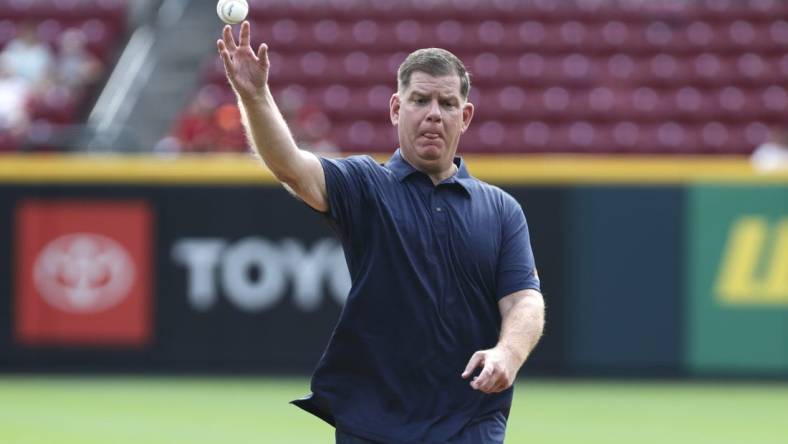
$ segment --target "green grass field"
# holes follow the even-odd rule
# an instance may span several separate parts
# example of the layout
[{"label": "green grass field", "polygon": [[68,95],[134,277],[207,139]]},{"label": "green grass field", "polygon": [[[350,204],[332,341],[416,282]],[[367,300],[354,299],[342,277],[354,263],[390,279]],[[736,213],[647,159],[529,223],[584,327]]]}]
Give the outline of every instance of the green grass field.
[{"label": "green grass field", "polygon": [[[82,377],[78,378],[28,378],[0,376],[0,443],[7,444],[128,444],[188,443],[192,444],[291,443],[333,443],[333,429],[286,402],[307,392],[308,381],[304,379],[250,378],[231,379]],[[765,385],[677,383],[631,383],[522,380],[518,383],[506,443],[573,444],[655,443],[773,444],[788,442],[788,385]]]}]

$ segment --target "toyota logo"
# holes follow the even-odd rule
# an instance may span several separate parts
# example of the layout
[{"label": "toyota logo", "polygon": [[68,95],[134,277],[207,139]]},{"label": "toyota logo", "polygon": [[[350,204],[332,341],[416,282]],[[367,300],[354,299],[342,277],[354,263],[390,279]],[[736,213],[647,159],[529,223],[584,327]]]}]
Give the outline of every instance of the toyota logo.
[{"label": "toyota logo", "polygon": [[118,304],[129,294],[134,278],[135,271],[133,261],[124,247],[114,240],[105,236],[89,233],[75,233],[57,238],[44,247],[35,262],[33,272],[35,286],[46,301],[51,305],[66,312],[79,313],[94,313],[108,309]]}]

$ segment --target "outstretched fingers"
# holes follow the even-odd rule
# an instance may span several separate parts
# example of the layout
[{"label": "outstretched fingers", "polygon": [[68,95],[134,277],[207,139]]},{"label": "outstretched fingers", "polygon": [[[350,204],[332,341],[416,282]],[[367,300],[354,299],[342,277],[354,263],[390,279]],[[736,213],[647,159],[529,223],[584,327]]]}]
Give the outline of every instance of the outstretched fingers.
[{"label": "outstretched fingers", "polygon": [[237,48],[232,31],[231,25],[226,25],[223,29],[222,37],[225,45],[228,50],[234,52]]},{"label": "outstretched fingers", "polygon": [[220,39],[221,40],[217,40],[217,48],[225,68],[227,74],[230,75],[234,72],[230,54],[227,48],[225,41]]},{"label": "outstretched fingers", "polygon": [[241,26],[240,35],[240,47],[246,46],[250,46],[251,37],[250,24],[248,21],[244,21]]},{"label": "outstretched fingers", "polygon": [[258,62],[263,69],[267,69],[269,65],[269,61],[267,51],[268,53],[268,48],[266,44],[262,43],[259,47],[257,52]]}]

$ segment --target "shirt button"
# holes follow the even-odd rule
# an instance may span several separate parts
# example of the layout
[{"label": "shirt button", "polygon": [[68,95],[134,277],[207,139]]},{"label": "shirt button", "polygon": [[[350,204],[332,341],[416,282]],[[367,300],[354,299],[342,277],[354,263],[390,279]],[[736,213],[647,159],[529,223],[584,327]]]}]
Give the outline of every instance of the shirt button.
[{"label": "shirt button", "polygon": [[443,208],[441,207],[436,207],[436,211],[438,212],[442,212],[443,210]]}]

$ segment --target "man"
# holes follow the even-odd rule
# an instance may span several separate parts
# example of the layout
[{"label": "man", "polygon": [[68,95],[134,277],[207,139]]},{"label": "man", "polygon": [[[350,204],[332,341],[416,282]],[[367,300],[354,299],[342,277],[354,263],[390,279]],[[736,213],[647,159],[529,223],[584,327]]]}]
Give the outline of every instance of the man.
[{"label": "man", "polygon": [[468,128],[475,108],[467,101],[470,79],[460,60],[447,51],[433,48],[414,52],[401,65],[398,76],[399,89],[390,99],[390,117],[398,132],[400,147],[384,166],[363,155],[332,161],[297,148],[267,86],[269,62],[265,43],[255,53],[250,46],[250,25],[244,22],[237,45],[228,25],[217,45],[230,82],[236,92],[252,144],[276,177],[292,192],[317,211],[324,212],[342,239],[353,285],[337,325],[313,376],[311,395],[293,403],[336,426],[337,443],[446,443],[502,443],[511,400],[514,377],[541,335],[545,314],[523,211],[511,196],[470,176],[462,160],[455,156],[460,135]]}]

